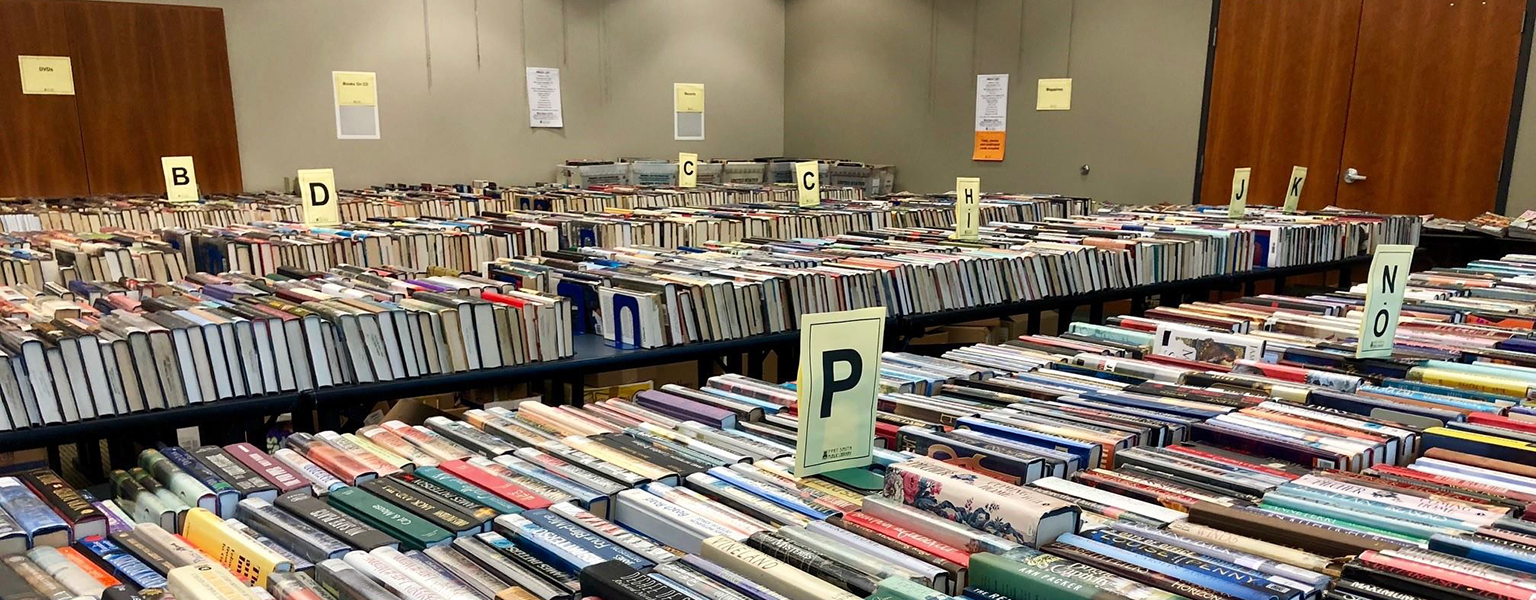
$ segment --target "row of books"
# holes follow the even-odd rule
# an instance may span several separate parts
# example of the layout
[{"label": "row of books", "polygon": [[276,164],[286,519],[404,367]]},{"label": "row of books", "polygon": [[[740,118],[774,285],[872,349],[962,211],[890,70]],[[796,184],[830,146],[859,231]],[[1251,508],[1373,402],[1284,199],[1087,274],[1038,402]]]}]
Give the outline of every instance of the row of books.
[{"label": "row of books", "polygon": [[[957,350],[940,359],[892,352],[882,357],[881,424],[897,422],[896,449],[875,452],[886,486],[873,495],[827,478],[793,478],[787,467],[796,436],[793,389],[736,375],[713,377],[701,390],[672,385],[582,407],[524,404],[427,419],[421,426],[389,422],[348,433],[294,434],[269,455],[246,445],[189,450],[167,447],[144,452],[138,470],[115,473],[113,497],[97,504],[110,539],[153,539],[178,530],[188,545],[229,570],[209,569],[232,594],[194,597],[245,597],[243,584],[263,585],[275,598],[299,588],[320,598],[575,598],[949,598],[1195,598],[1438,597],[1439,581],[1460,581],[1457,593],[1509,598],[1532,582],[1521,498],[1536,482],[1525,464],[1473,456],[1433,444],[1434,429],[1268,395],[1246,384],[1219,361],[1179,358],[1119,335],[1109,326]],[[1307,442],[1366,451],[1397,448],[1362,470],[1312,468],[1265,452],[1298,430]],[[1397,520],[1443,531],[1439,548],[1373,533],[1359,519]],[[1249,420],[1241,434],[1270,440],[1257,446],[1203,433],[1205,422],[1239,415]],[[165,577],[173,594],[196,594],[189,571],[147,561],[122,542],[126,554]],[[79,534],[82,520],[50,501],[31,475],[22,480],[62,517],[53,529]],[[1162,370],[1159,377],[1129,375],[1122,364]],[[1529,424],[1511,406],[1501,417]]]},{"label": "row of books", "polygon": [[1536,211],[1527,210],[1515,217],[1511,217],[1488,212],[1468,220],[1461,220],[1433,217],[1426,220],[1425,228],[1432,231],[1455,233],[1475,233],[1497,238],[1524,240],[1536,240]]},{"label": "row of books", "polygon": [[[433,266],[458,271],[477,271],[490,259],[532,255],[564,248],[639,246],[669,249],[755,238],[786,239],[823,237],[887,227],[949,227],[953,221],[953,202],[923,198],[883,201],[840,202],[815,209],[801,209],[791,204],[731,204],[706,208],[678,207],[634,210],[605,208],[601,212],[563,214],[544,209],[509,208],[528,205],[529,197],[520,197],[503,211],[484,210],[468,216],[450,218],[421,214],[360,217],[337,226],[307,227],[284,221],[261,221],[217,226],[115,229],[106,234],[79,233],[80,229],[13,234],[0,261],[0,283],[38,285],[73,280],[134,278],[166,283],[191,270],[213,273],[235,271],[264,276],[283,266],[320,271],[339,265],[384,266],[421,274]],[[1084,199],[1014,196],[988,201],[981,214],[988,220],[1007,222],[1031,221],[1086,213],[1091,203]]]},{"label": "row of books", "polygon": [[338,268],[327,274],[287,272],[266,277],[193,275],[173,285],[135,288],[75,281],[68,287],[51,284],[42,291],[2,287],[0,333],[0,430],[48,425],[246,397],[397,380],[554,360],[573,355],[573,311],[569,299],[471,275],[416,278],[377,270]]},{"label": "row of books", "polygon": [[[783,157],[768,157],[747,160],[719,159],[701,160],[696,166],[696,180],[700,184],[794,184],[795,165],[800,162],[816,160],[820,182],[825,185],[859,188],[871,196],[894,193],[896,168],[890,165],[875,165],[845,160],[810,159]],[[555,167],[555,183],[580,187],[630,185],[677,186],[679,169],[675,161],[660,159],[621,158],[614,160],[569,160]]]},{"label": "row of books", "polygon": [[[695,207],[749,203],[795,203],[795,190],[789,185],[741,184],[709,185],[686,189],[669,186],[613,184],[586,188],[544,184],[522,187],[499,187],[487,181],[483,186],[427,184],[387,184],[364,189],[339,191],[338,206],[344,221],[363,221],[371,219],[416,218],[455,219],[515,209],[599,213],[612,209]],[[122,229],[147,230],[170,228],[226,227],[265,221],[302,222],[299,196],[270,191],[228,195],[209,195],[195,202],[170,202],[161,197],[143,195],[8,199],[0,208],[0,233],[55,230],[92,233]],[[822,187],[822,197],[828,201],[857,201],[865,198],[864,188],[830,184]]]}]

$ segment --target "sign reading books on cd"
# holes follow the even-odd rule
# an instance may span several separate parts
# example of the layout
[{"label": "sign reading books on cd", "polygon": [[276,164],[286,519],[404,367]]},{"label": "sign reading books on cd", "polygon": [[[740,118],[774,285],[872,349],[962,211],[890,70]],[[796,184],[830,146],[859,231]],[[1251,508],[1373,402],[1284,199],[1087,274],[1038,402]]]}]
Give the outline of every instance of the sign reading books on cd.
[{"label": "sign reading books on cd", "polygon": [[698,156],[694,153],[679,153],[678,164],[678,186],[684,188],[693,188],[697,186],[697,176]]},{"label": "sign reading books on cd", "polygon": [[194,162],[192,156],[176,156],[172,157],[162,157],[162,167],[166,186],[167,200],[171,202],[193,202],[199,200],[200,196],[194,168]]},{"label": "sign reading books on cd", "polygon": [[1369,268],[1368,285],[1355,356],[1359,358],[1385,358],[1391,355],[1394,345],[1393,341],[1399,319],[1415,247],[1411,245],[1378,245]]},{"label": "sign reading books on cd", "polygon": [[975,130],[972,161],[1003,161],[1005,153],[1009,81],[1009,74],[982,74],[977,76],[976,91]]},{"label": "sign reading books on cd", "polygon": [[819,174],[820,166],[817,161],[796,162],[795,171],[798,203],[800,207],[810,207],[819,206],[821,199],[819,183]]},{"label": "sign reading books on cd", "polygon": [[340,223],[340,215],[333,169],[306,169],[298,171],[299,191],[302,201],[301,210],[306,225],[327,225]]},{"label": "sign reading books on cd", "polygon": [[1283,208],[1284,212],[1295,212],[1299,204],[1299,200],[1307,175],[1308,167],[1294,166],[1289,181],[1286,194],[1284,199]]},{"label": "sign reading books on cd", "polygon": [[976,240],[979,236],[979,205],[980,199],[979,178],[971,177],[956,177],[956,198],[955,229],[953,233],[953,239],[960,240]]},{"label": "sign reading books on cd", "polygon": [[1249,189],[1249,181],[1251,177],[1251,168],[1244,167],[1235,169],[1232,187],[1232,193],[1229,205],[1229,218],[1241,218],[1245,215]]},{"label": "sign reading books on cd", "polygon": [[338,139],[349,140],[375,140],[380,138],[378,107],[377,78],[374,72],[333,71],[333,91]]},{"label": "sign reading books on cd", "polygon": [[884,306],[847,311],[808,314],[801,319],[799,378],[797,385],[799,425],[795,461],[795,476],[800,477],[826,472],[863,467],[871,464],[880,359],[887,311]]}]

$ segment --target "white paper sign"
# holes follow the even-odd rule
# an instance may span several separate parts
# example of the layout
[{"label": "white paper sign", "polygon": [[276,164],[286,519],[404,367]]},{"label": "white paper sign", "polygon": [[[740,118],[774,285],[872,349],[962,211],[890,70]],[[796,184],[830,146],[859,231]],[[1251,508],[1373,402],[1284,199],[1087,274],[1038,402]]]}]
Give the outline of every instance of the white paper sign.
[{"label": "white paper sign", "polygon": [[549,68],[527,67],[526,72],[526,81],[528,100],[530,128],[563,128],[563,116],[560,92],[560,72],[558,68]]},{"label": "white paper sign", "polygon": [[806,314],[801,319],[799,376],[797,387],[799,425],[794,474],[799,477],[836,470],[868,466],[871,462],[881,351],[887,313],[884,306],[848,311]]},{"label": "white paper sign", "polygon": [[975,132],[997,132],[1006,131],[1008,100],[1008,74],[977,75],[975,121]]},{"label": "white paper sign", "polygon": [[1415,249],[1414,245],[1378,245],[1369,268],[1368,285],[1355,356],[1359,358],[1384,358],[1390,356],[1394,347],[1394,339]]}]

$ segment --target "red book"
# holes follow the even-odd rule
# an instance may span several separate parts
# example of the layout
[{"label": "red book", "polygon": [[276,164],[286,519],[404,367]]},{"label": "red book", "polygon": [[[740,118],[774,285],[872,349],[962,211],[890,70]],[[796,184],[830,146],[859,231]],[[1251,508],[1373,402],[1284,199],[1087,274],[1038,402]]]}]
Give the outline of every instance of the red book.
[{"label": "red book", "polygon": [[1468,414],[1467,418],[1468,422],[1483,424],[1525,433],[1536,433],[1536,424],[1489,413],[1473,412]]},{"label": "red book", "polygon": [[864,527],[909,546],[919,549],[926,553],[963,565],[968,566],[970,554],[964,550],[938,541],[885,520],[874,517],[861,512],[856,511],[844,514],[842,518],[845,522]]},{"label": "red book", "polygon": [[469,464],[463,460],[453,460],[439,464],[439,468],[444,471],[526,509],[539,509],[546,508],[552,504],[550,501],[513,482],[508,481],[478,467]]},{"label": "red book", "polygon": [[276,461],[270,456],[248,443],[239,443],[226,446],[223,448],[229,455],[249,468],[282,492],[286,492],[309,485],[307,481],[297,475]]},{"label": "red book", "polygon": [[1384,570],[1428,583],[1476,593],[1486,597],[1526,600],[1536,597],[1536,592],[1497,581],[1476,576],[1466,572],[1446,569],[1419,562],[1383,555],[1374,550],[1367,550],[1360,555],[1358,560],[1365,565]]},{"label": "red book", "polygon": [[1229,366],[1199,361],[1195,361],[1150,353],[1143,355],[1142,359],[1150,362],[1201,371],[1207,371],[1225,373],[1232,371]]}]

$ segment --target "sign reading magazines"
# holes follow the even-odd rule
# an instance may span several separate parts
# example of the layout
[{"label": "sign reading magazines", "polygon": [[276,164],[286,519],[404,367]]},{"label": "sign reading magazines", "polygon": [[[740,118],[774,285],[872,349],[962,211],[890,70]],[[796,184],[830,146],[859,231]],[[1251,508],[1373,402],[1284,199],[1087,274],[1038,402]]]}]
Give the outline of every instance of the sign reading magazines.
[{"label": "sign reading magazines", "polygon": [[883,306],[856,310],[805,315],[801,321],[799,379],[797,383],[799,423],[794,472],[797,477],[871,465],[880,359],[887,311]]},{"label": "sign reading magazines", "polygon": [[1394,345],[1393,341],[1399,319],[1415,247],[1411,245],[1378,245],[1369,268],[1368,286],[1355,357],[1360,358],[1384,358],[1391,355]]}]

